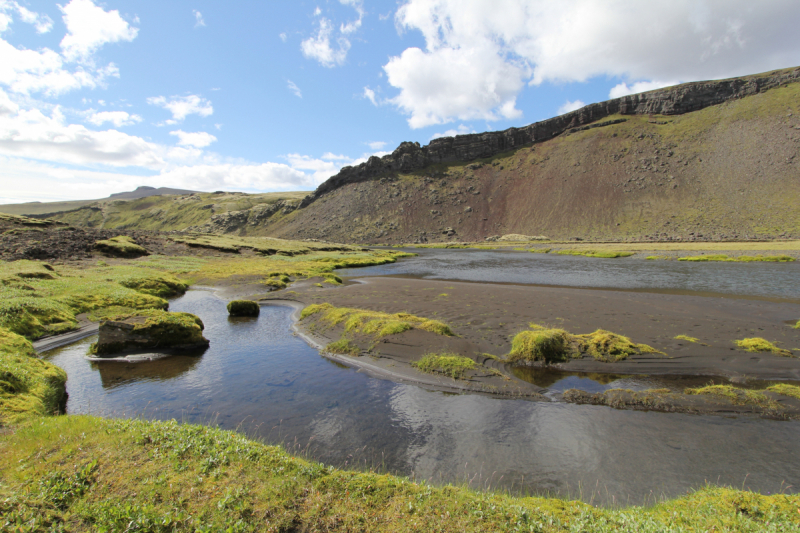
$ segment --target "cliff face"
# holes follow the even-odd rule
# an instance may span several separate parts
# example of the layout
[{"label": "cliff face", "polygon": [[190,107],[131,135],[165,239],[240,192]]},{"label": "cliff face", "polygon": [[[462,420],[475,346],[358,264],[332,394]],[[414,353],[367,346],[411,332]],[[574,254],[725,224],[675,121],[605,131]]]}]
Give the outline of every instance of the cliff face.
[{"label": "cliff face", "polygon": [[689,83],[592,104],[566,114],[520,128],[512,128],[502,131],[435,139],[425,146],[405,141],[391,154],[380,158],[373,156],[366,162],[354,167],[346,167],[318,187],[316,191],[303,200],[300,207],[306,207],[322,196],[348,183],[357,183],[391,172],[409,173],[439,163],[465,162],[489,157],[525,146],[549,140],[561,134],[593,124],[613,115],[680,115],[756,94],[800,79],[800,67],[750,76],[723,80]]}]

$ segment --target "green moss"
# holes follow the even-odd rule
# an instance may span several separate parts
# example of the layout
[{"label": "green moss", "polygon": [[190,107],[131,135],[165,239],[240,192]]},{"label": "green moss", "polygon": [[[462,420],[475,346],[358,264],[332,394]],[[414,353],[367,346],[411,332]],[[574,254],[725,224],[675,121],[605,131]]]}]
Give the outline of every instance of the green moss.
[{"label": "green moss", "polygon": [[347,339],[342,338],[338,340],[330,343],[325,348],[328,352],[353,356],[358,356],[360,353],[360,348]]},{"label": "green moss", "polygon": [[0,437],[0,479],[0,523],[24,524],[28,531],[243,531],[437,531],[443,533],[467,533],[488,531],[585,532],[634,531],[642,533],[696,531],[760,532],[797,530],[800,496],[793,494],[762,495],[730,488],[706,486],[685,496],[644,507],[635,506],[606,509],[576,501],[547,497],[517,497],[504,493],[472,490],[464,486],[426,484],[391,475],[338,469],[291,456],[285,450],[250,440],[238,433],[173,421],[113,420],[83,416],[49,417]]},{"label": "green moss", "polygon": [[[90,349],[90,353],[97,355],[107,355],[117,353],[132,348],[141,349],[156,348],[167,348],[185,346],[201,346],[209,344],[202,334],[204,326],[200,318],[193,314],[180,312],[170,312],[152,309],[136,311],[135,313],[108,317],[108,321],[133,323],[132,334],[141,340],[126,342],[115,342],[106,344],[94,343]],[[104,324],[101,324],[101,334],[102,330]]]},{"label": "green moss", "polygon": [[[46,335],[59,333],[73,329],[77,327],[77,322],[73,310],[66,304],[49,299],[33,296],[15,296],[4,294],[4,298],[0,299],[0,328],[5,328],[17,334],[33,339]],[[1,295],[7,291],[0,291]]]},{"label": "green moss", "polygon": [[763,338],[756,337],[754,338],[747,338],[734,341],[737,346],[744,349],[749,352],[771,352],[777,355],[788,357],[793,357],[792,352],[780,348]]},{"label": "green moss", "polygon": [[534,253],[550,253],[552,249],[550,248],[531,248],[530,250],[529,248],[529,252]]},{"label": "green moss", "polygon": [[777,384],[769,386],[766,390],[774,393],[792,397],[800,400],[800,386],[785,384]]},{"label": "green moss", "polygon": [[635,254],[632,252],[603,250],[599,251],[585,250],[560,250],[555,252],[556,254],[563,255],[583,256],[597,258],[612,258],[629,257]]},{"label": "green moss", "polygon": [[0,262],[0,283],[7,284],[12,281],[19,281],[19,279],[55,279],[58,275],[53,266],[48,263],[40,261],[24,260],[7,262]]},{"label": "green moss", "polygon": [[95,241],[95,249],[109,255],[120,257],[137,257],[150,254],[145,248],[137,244],[131,237],[125,236],[119,236],[106,240]]},{"label": "green moss", "polygon": [[690,336],[684,335],[678,335],[674,337],[674,339],[679,340],[684,340],[693,343],[699,343],[699,339]]},{"label": "green moss", "polygon": [[232,300],[227,305],[227,311],[232,316],[244,316],[255,317],[260,315],[260,307],[257,302],[249,300]]},{"label": "green moss", "polygon": [[657,353],[664,354],[647,345],[634,343],[627,337],[604,330],[599,329],[592,333],[577,336],[581,345],[581,349],[589,354],[596,359],[605,362],[616,362],[625,359],[630,356],[646,353]]},{"label": "green moss", "polygon": [[685,388],[684,393],[688,395],[710,395],[727,399],[732,403],[738,405],[751,405],[766,409],[779,410],[779,404],[765,395],[763,391],[737,388],[731,385],[717,385],[711,384],[703,387],[693,388]]},{"label": "green moss", "polygon": [[691,256],[678,258],[679,261],[702,262],[792,262],[796,260],[792,257],[787,255],[769,256],[758,255],[754,256],[745,256],[731,257],[721,254],[709,254],[711,255]]},{"label": "green moss", "polygon": [[357,334],[377,338],[400,333],[412,329],[418,329],[446,336],[452,336],[453,334],[449,327],[441,322],[420,317],[406,313],[399,313],[391,314],[352,308],[337,308],[328,303],[308,305],[301,313],[301,320],[320,313],[318,320],[325,323],[329,328],[343,323],[345,334]]},{"label": "green moss", "polygon": [[159,273],[155,274],[142,276],[133,276],[119,280],[120,285],[137,291],[141,293],[162,298],[168,298],[184,294],[190,285],[167,273]]},{"label": "green moss", "polygon": [[38,359],[32,345],[26,338],[0,327],[0,426],[17,423],[28,418],[61,412],[66,393],[65,386],[67,376],[63,370],[45,361]]},{"label": "green moss", "polygon": [[507,359],[511,362],[526,362],[541,361],[549,363],[565,361],[578,355],[577,351],[573,345],[571,335],[562,329],[551,329],[541,328],[534,331],[524,331],[515,335],[512,341],[512,347]]},{"label": "green moss", "polygon": [[452,353],[430,353],[424,355],[420,360],[413,363],[413,366],[423,372],[430,373],[435,373],[447,375],[454,379],[458,379],[462,378],[465,372],[476,368],[477,364],[472,359]]}]

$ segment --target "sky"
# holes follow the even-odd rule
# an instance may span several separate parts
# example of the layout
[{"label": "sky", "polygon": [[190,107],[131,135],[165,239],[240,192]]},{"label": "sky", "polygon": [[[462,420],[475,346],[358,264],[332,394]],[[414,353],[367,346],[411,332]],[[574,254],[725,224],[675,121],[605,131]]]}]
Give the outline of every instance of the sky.
[{"label": "sky", "polygon": [[343,167],[392,152],[402,140],[428,144],[433,138],[523,126],[595,102],[684,82],[737,76],[800,65],[800,3],[795,0],[437,0],[323,0],[317,1],[105,0],[0,0],[0,203],[101,198],[141,186],[256,192],[312,190]]}]

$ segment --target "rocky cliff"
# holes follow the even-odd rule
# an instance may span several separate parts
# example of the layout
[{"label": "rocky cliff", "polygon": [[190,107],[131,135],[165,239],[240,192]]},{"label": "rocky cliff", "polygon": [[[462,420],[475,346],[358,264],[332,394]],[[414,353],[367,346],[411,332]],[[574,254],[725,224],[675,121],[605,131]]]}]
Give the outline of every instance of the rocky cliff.
[{"label": "rocky cliff", "polygon": [[303,200],[300,207],[305,207],[321,196],[349,183],[356,183],[391,172],[411,172],[438,163],[464,162],[489,157],[525,146],[551,139],[566,132],[573,131],[591,124],[598,126],[606,125],[598,121],[613,115],[680,115],[756,94],[800,79],[800,67],[744,77],[721,80],[689,83],[588,105],[575,111],[520,128],[511,128],[504,131],[465,135],[435,139],[425,146],[405,141],[391,154],[380,158],[373,156],[366,162],[354,167],[346,167],[318,187],[316,191]]}]

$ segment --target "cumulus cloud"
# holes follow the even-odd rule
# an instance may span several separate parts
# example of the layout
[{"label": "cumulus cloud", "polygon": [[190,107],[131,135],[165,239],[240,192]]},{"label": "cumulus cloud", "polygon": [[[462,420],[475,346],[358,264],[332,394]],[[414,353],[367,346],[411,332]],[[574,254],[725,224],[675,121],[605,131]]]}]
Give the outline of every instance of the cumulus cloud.
[{"label": "cumulus cloud", "polygon": [[371,89],[368,87],[364,87],[363,96],[365,98],[369,100],[373,105],[377,106],[378,104],[375,91]]},{"label": "cumulus cloud", "polygon": [[519,116],[514,99],[526,84],[535,85],[547,82],[582,82],[597,76],[621,77],[627,86],[617,88],[615,94],[640,88],[639,83],[659,84],[659,80],[689,81],[741,75],[800,64],[800,34],[794,27],[800,15],[800,4],[791,0],[776,0],[754,6],[750,0],[655,0],[643,3],[636,0],[581,0],[574,2],[553,2],[546,0],[474,0],[468,3],[457,0],[407,0],[396,12],[396,23],[401,32],[418,30],[425,39],[425,49],[409,48],[384,65],[390,84],[400,91],[391,101],[408,116],[412,128],[473,118],[489,120]]},{"label": "cumulus cloud", "polygon": [[576,110],[587,105],[582,101],[578,99],[574,101],[567,100],[563,105],[561,105],[558,110],[556,114],[561,115]]},{"label": "cumulus cloud", "polygon": [[169,135],[178,136],[178,144],[182,146],[191,146],[197,148],[205,148],[218,139],[214,136],[206,132],[185,132],[181,130],[177,130],[175,131],[171,131]]},{"label": "cumulus cloud", "polygon": [[193,14],[195,18],[195,28],[201,27],[205,27],[206,26],[202,13],[196,10],[193,10]]},{"label": "cumulus cloud", "polygon": [[630,85],[624,82],[617,85],[612,88],[609,93],[609,98],[618,98],[624,96],[653,90],[675,85],[681,82],[675,81],[664,82],[658,81],[646,81],[642,82],[637,82]]},{"label": "cumulus cloud", "polygon": [[358,17],[356,20],[350,22],[344,23],[339,27],[342,34],[347,35],[355,32],[361,27],[363,18],[365,13],[362,0],[340,0],[340,4],[351,6],[356,10]]},{"label": "cumulus cloud", "polygon": [[64,56],[68,61],[86,60],[96,51],[105,44],[122,41],[132,41],[137,35],[138,29],[130,26],[120,15],[117,10],[106,11],[96,5],[90,0],[72,0],[64,7],[58,6],[63,14],[63,19],[67,29],[67,33],[60,43]]},{"label": "cumulus cloud", "polygon": [[344,64],[350,45],[350,41],[342,36],[337,39],[337,46],[334,48],[331,44],[333,29],[332,23],[329,19],[322,17],[318,23],[319,25],[317,34],[301,42],[301,51],[305,57],[316,60],[323,66],[330,68]]},{"label": "cumulus cloud", "polygon": [[287,86],[291,92],[297,96],[297,97],[302,99],[302,92],[298,86],[293,82],[291,80],[287,80]]},{"label": "cumulus cloud", "polygon": [[474,129],[466,125],[462,124],[456,129],[451,129],[446,131],[442,133],[435,133],[431,136],[430,140],[445,137],[453,137],[457,135],[462,135],[476,133]]},{"label": "cumulus cloud", "polygon": [[189,95],[187,96],[173,96],[169,99],[163,96],[151,97],[146,100],[148,104],[155,105],[166,109],[172,113],[173,118],[166,121],[166,124],[176,124],[183,121],[188,116],[194,114],[204,117],[210,116],[213,112],[213,107],[210,101],[197,95]]},{"label": "cumulus cloud", "polygon": [[52,19],[46,14],[40,14],[29,10],[15,1],[10,1],[4,0],[0,2],[0,33],[6,30],[12,21],[12,17],[9,13],[16,12],[21,20],[26,23],[33,25],[39,34],[43,34],[48,32],[52,29],[53,23]]},{"label": "cumulus cloud", "polygon": [[87,119],[88,122],[96,126],[101,126],[105,123],[112,123],[116,128],[132,125],[143,121],[141,116],[134,114],[130,114],[124,111],[104,111],[92,113]]}]

